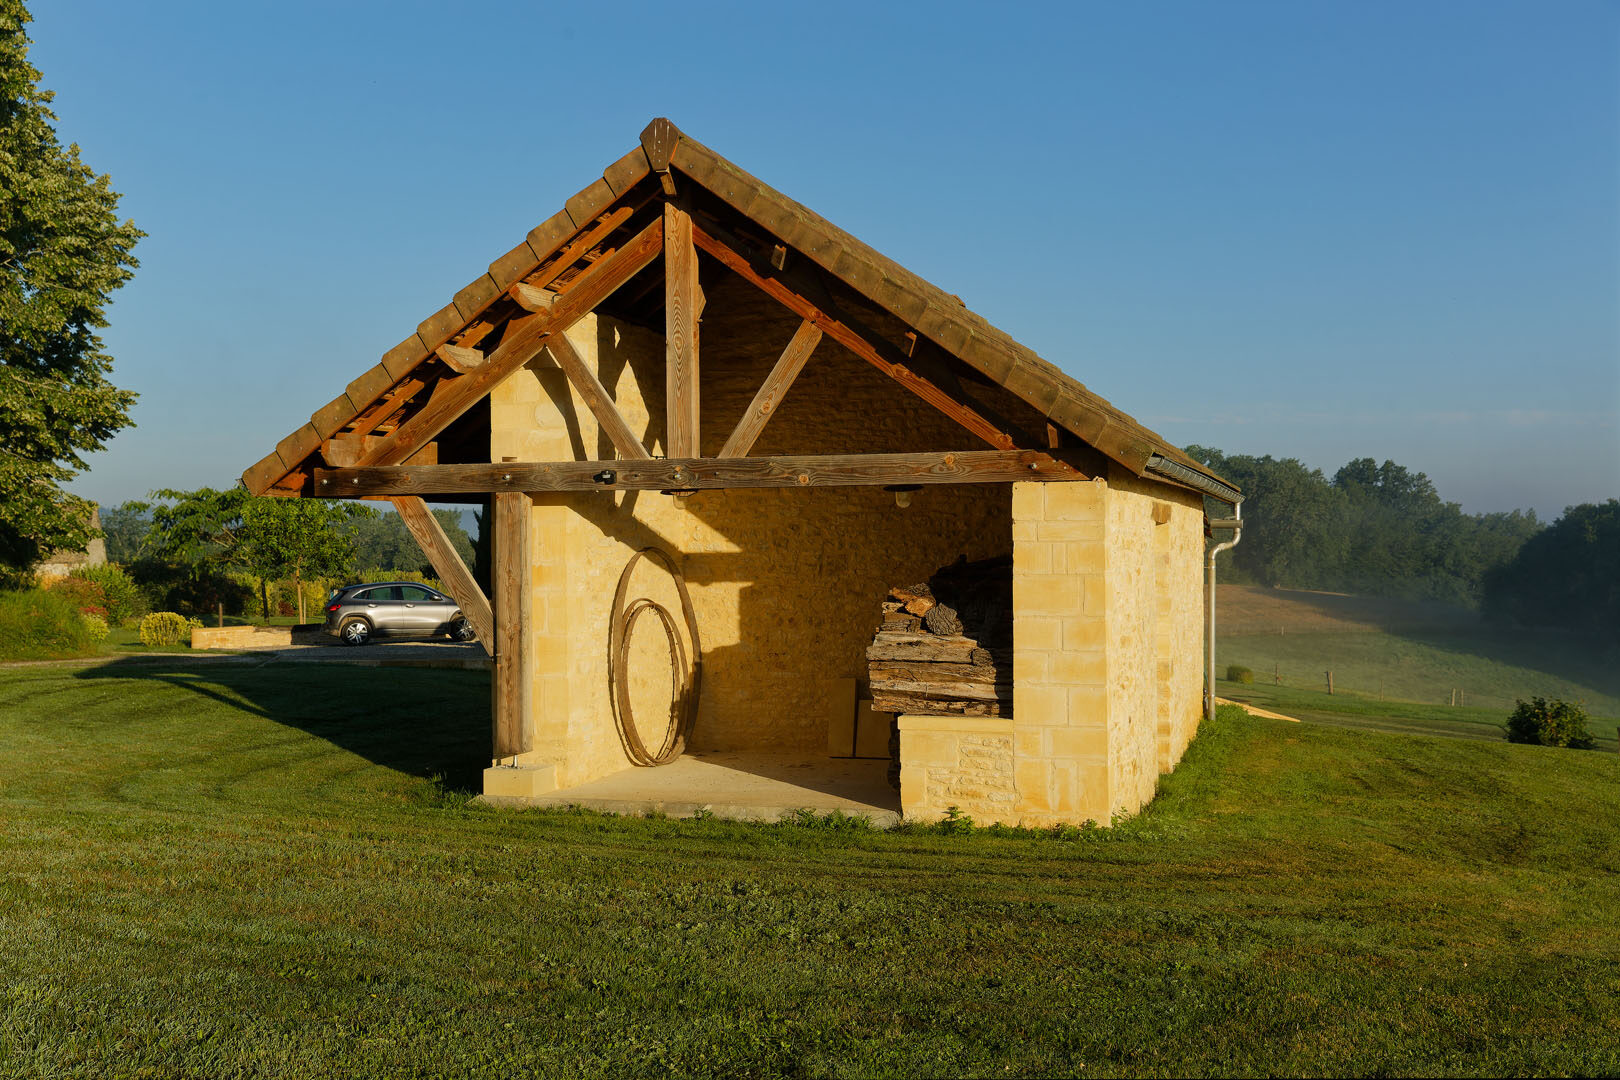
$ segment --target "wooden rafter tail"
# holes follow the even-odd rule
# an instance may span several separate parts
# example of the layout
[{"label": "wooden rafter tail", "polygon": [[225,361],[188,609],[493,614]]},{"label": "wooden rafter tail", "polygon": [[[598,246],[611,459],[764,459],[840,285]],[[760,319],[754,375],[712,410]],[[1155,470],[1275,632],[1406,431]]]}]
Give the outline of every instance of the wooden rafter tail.
[{"label": "wooden rafter tail", "polygon": [[495,626],[490,603],[468,568],[450,543],[438,521],[419,497],[401,496],[391,500],[417,545],[434,569],[437,576],[461,609],[463,615],[473,627],[485,652],[494,656]]},{"label": "wooden rafter tail", "polygon": [[1082,477],[1057,455],[1048,452],[983,450],[934,453],[573,461],[425,466],[362,467],[316,471],[313,492],[321,497],[350,498],[367,495],[384,496],[518,492],[536,493],[617,490],[681,491],[763,488],[868,487],[898,484],[935,485],[1077,480]]},{"label": "wooden rafter tail", "polygon": [[565,334],[554,334],[547,341],[546,347],[576,390],[585,401],[603,431],[609,438],[621,459],[649,459],[649,454],[595,374],[579,355]]},{"label": "wooden rafter tail", "polygon": [[699,410],[699,364],[697,320],[697,264],[691,217],[673,204],[666,203],[663,216],[664,238],[666,339],[666,389],[667,417],[665,441],[669,457],[696,457],[700,451]]},{"label": "wooden rafter tail", "polygon": [[487,356],[484,363],[465,376],[441,382],[427,403],[403,422],[387,441],[367,453],[365,465],[391,465],[402,461],[463,414],[505,378],[535,358],[550,335],[561,334],[657,257],[663,246],[663,222],[659,220],[651,223],[612,255],[601,260],[584,273],[548,312],[524,316],[511,322],[499,347]]},{"label": "wooden rafter tail", "polygon": [[733,458],[747,455],[823,336],[822,331],[813,322],[806,320],[801,323],[718,455],[719,458]]},{"label": "wooden rafter tail", "polygon": [[821,330],[824,334],[889,376],[913,393],[998,450],[1015,448],[1014,438],[980,414],[977,410],[959,401],[934,383],[905,364],[900,357],[889,358],[873,343],[774,276],[766,276],[755,269],[750,260],[699,226],[694,226],[693,236],[696,246]]}]

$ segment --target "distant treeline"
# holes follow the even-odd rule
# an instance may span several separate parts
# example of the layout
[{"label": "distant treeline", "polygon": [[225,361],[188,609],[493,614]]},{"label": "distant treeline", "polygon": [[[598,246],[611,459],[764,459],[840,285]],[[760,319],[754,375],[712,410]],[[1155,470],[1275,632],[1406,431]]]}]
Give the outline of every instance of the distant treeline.
[{"label": "distant treeline", "polygon": [[1209,447],[1189,446],[1187,453],[1243,488],[1245,525],[1239,546],[1220,558],[1227,579],[1274,585],[1478,604],[1488,572],[1507,564],[1542,527],[1532,511],[1468,515],[1456,504],[1443,501],[1427,476],[1386,460],[1382,465],[1367,457],[1349,462],[1330,478],[1296,459],[1230,455]]},{"label": "distant treeline", "polygon": [[[1587,631],[1607,641],[1620,640],[1620,500],[1571,507],[1550,527],[1543,526],[1532,510],[1470,515],[1441,498],[1427,476],[1387,460],[1354,459],[1330,477],[1292,458],[1228,454],[1195,444],[1186,452],[1242,488],[1244,526],[1240,545],[1219,557],[1224,580],[1482,605],[1485,616],[1498,620]],[[1226,508],[1217,505],[1213,513],[1226,517]]]}]

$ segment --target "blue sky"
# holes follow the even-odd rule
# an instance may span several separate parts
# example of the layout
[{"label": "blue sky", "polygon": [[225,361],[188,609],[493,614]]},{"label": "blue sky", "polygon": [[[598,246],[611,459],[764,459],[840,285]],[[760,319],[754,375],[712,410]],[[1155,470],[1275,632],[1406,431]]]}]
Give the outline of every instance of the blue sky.
[{"label": "blue sky", "polygon": [[1620,13],[1615,3],[1201,3],[703,5],[351,2],[248,4],[34,0],[33,59],[56,94],[59,132],[123,193],[122,211],[150,234],[137,250],[143,266],[110,310],[116,383],[141,392],[135,421],[72,487],[108,504],[160,487],[224,486],[624,151],[651,117],[662,116],[940,286],[1173,441],[1299,458],[1330,472],[1351,457],[1389,458],[1429,474],[1443,495],[1473,512],[1528,507],[1549,518],[1569,504],[1620,495]]}]

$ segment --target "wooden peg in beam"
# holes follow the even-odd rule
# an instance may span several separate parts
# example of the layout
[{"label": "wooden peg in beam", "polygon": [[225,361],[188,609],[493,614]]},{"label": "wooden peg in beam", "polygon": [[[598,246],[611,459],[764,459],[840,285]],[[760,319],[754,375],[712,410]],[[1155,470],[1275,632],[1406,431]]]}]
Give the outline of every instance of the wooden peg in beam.
[{"label": "wooden peg in beam", "polygon": [[537,313],[549,311],[554,306],[557,296],[555,292],[523,282],[517,282],[512,285],[509,292],[514,301],[527,311]]},{"label": "wooden peg in beam", "polygon": [[436,351],[436,355],[449,367],[459,375],[469,373],[482,365],[486,360],[485,354],[476,349],[446,344],[440,346]]},{"label": "wooden peg in beam", "polygon": [[671,171],[666,169],[657,173],[663,194],[668,197],[674,197],[677,193],[676,188]]}]

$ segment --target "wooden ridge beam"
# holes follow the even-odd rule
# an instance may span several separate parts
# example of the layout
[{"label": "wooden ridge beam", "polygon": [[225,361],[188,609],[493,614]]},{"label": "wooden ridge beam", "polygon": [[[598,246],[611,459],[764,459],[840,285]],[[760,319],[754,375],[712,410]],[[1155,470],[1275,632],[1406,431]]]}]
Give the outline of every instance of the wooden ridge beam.
[{"label": "wooden ridge beam", "polygon": [[935,453],[664,459],[363,467],[314,471],[313,494],[336,498],[488,492],[576,492],[630,490],[681,491],[750,488],[837,487],[1067,481],[1083,479],[1057,452],[984,450]]},{"label": "wooden ridge beam", "polygon": [[647,459],[651,457],[595,374],[578,354],[565,334],[557,333],[547,340],[546,347],[576,390],[584,400],[622,459]]},{"label": "wooden ridge beam", "polygon": [[870,363],[937,409],[997,449],[1013,449],[1015,439],[972,407],[958,400],[931,380],[904,363],[900,357],[888,358],[874,343],[775,277],[758,272],[750,260],[700,226],[694,226],[693,237],[696,246],[790,309],[856,355]]},{"label": "wooden ridge beam", "polygon": [[806,319],[798,328],[717,456],[722,459],[746,456],[822,337],[822,330]]},{"label": "wooden ridge beam", "polygon": [[363,465],[392,465],[404,460],[491,391],[497,384],[532,360],[544,346],[548,336],[562,333],[657,257],[663,246],[663,223],[661,219],[654,221],[613,254],[600,260],[578,278],[548,312],[531,314],[511,321],[499,347],[487,355],[484,363],[470,373],[442,383],[426,405],[404,421],[384,443],[367,452]]},{"label": "wooden ridge beam", "polygon": [[490,603],[468,568],[453,547],[438,521],[420,497],[400,496],[391,500],[407,528],[447,591],[460,607],[463,615],[473,627],[486,654],[494,656],[495,624]]}]

